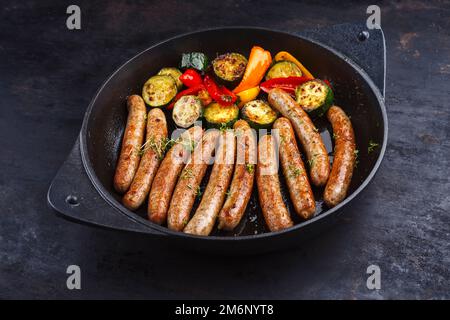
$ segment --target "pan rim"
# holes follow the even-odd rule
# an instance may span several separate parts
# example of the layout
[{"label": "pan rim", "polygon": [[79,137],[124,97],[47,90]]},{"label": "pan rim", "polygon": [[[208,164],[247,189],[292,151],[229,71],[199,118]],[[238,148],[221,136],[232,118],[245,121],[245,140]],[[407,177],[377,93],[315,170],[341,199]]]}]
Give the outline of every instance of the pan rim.
[{"label": "pan rim", "polygon": [[[83,166],[94,187],[104,200],[134,222],[142,224],[149,228],[149,233],[165,236],[186,237],[198,240],[215,241],[246,241],[278,236],[297,231],[312,224],[328,217],[339,211],[360,194],[368,185],[373,179],[380,166],[386,151],[388,136],[388,122],[386,109],[383,96],[380,90],[366,72],[349,57],[330,47],[312,39],[290,32],[263,27],[247,26],[228,26],[226,27],[213,27],[180,34],[174,36],[158,42],[135,55],[126,61],[111,74],[101,85],[90,102],[83,118],[83,121],[79,136],[80,140],[80,149]],[[87,124],[96,101],[102,91],[112,78],[131,62],[147,52],[165,43],[189,36],[212,31],[229,30],[257,30],[288,35],[311,43],[328,51],[351,66],[363,79],[369,86],[378,101],[383,120],[383,140],[378,157],[371,171],[358,188],[349,195],[339,204],[308,220],[297,224],[292,227],[283,230],[252,235],[236,236],[199,236],[171,230],[166,227],[161,226],[143,218],[126,208],[118,201],[112,197],[110,193],[102,184],[95,173],[92,163],[89,158],[87,147]]]}]

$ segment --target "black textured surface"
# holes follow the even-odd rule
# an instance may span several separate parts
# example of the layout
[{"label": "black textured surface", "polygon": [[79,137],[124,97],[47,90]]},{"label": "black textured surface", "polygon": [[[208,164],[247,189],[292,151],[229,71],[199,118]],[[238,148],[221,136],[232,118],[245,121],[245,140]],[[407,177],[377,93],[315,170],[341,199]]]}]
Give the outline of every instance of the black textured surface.
[{"label": "black textured surface", "polygon": [[[449,172],[450,146],[449,142],[450,18],[450,3],[435,1],[412,1],[393,4],[381,3],[382,23],[387,42],[387,77],[386,100],[389,118],[390,136],[385,160],[373,182],[337,225],[300,250],[255,257],[226,258],[205,256],[171,250],[162,243],[139,235],[115,233],[74,224],[59,218],[47,207],[45,195],[51,180],[69,152],[78,133],[87,104],[103,80],[126,59],[155,42],[182,32],[213,26],[244,24],[292,30],[323,26],[365,19],[367,4],[356,2],[285,2],[282,10],[271,1],[259,1],[257,5],[242,1],[222,1],[219,6],[198,1],[182,2],[167,1],[154,3],[125,1],[105,2],[78,2],[82,9],[82,31],[68,31],[65,26],[67,3],[33,2],[4,3],[0,16],[0,94],[2,101],[0,112],[0,142],[2,146],[0,157],[0,206],[3,212],[0,227],[0,298],[342,298],[450,298]],[[79,264],[82,270],[82,291],[70,291],[65,288],[66,269],[69,264]],[[382,290],[372,292],[366,288],[366,268],[371,264],[379,264],[382,274]]]}]

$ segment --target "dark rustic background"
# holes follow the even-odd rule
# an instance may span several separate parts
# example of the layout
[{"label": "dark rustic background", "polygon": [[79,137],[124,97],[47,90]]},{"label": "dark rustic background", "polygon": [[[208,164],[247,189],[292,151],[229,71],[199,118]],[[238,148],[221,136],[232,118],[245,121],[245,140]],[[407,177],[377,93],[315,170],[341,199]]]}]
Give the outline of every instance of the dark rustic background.
[{"label": "dark rustic background", "polygon": [[[176,251],[143,236],[117,233],[74,224],[58,218],[47,206],[46,193],[49,183],[64,160],[77,136],[84,112],[91,98],[104,79],[128,58],[158,41],[180,33],[215,26],[248,25],[269,27],[290,31],[354,21],[365,21],[367,4],[357,1],[285,1],[281,4],[271,1],[120,1],[75,1],[82,9],[82,31],[69,31],[66,27],[66,9],[73,1],[22,1],[2,3],[0,18],[0,209],[0,298],[313,298],[389,299],[394,298],[450,298],[449,139],[450,123],[450,1],[417,1],[381,2],[382,24],[387,39],[387,80],[386,103],[388,111],[390,135],[385,159],[375,179],[340,223],[297,251],[245,258],[214,257]],[[70,291],[65,288],[66,266],[77,263],[82,268],[82,291]],[[366,268],[371,264],[380,265],[382,273],[382,290],[372,292],[366,288]]]}]

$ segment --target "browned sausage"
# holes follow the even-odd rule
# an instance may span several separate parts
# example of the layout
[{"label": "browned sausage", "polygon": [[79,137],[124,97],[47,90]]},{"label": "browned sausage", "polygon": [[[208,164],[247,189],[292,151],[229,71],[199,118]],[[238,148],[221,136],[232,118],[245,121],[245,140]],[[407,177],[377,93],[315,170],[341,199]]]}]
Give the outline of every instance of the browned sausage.
[{"label": "browned sausage", "polygon": [[322,186],[326,184],[330,171],[329,159],[328,154],[320,135],[309,117],[306,113],[295,101],[290,95],[281,89],[275,88],[270,91],[268,97],[269,103],[286,117],[290,120],[305,151],[310,167],[310,174],[312,183],[317,186]]},{"label": "browned sausage", "polygon": [[315,201],[304,165],[295,139],[295,135],[291,123],[287,118],[281,117],[275,121],[273,128],[278,129],[279,139],[279,151],[282,169],[284,174],[292,202],[295,210],[298,215],[304,219],[307,219],[312,217],[315,211]]},{"label": "browned sausage", "polygon": [[283,200],[280,188],[280,183],[278,175],[278,166],[274,138],[268,134],[260,138],[258,149],[258,161],[256,173],[256,179],[260,205],[267,225],[271,231],[276,231],[290,227],[293,225],[289,213]]},{"label": "browned sausage", "polygon": [[223,204],[233,172],[236,145],[234,133],[231,129],[220,133],[218,149],[215,154],[215,162],[206,188],[203,195],[200,203],[194,215],[184,229],[184,233],[206,236],[210,234],[214,226],[218,214]]},{"label": "browned sausage", "polygon": [[124,193],[129,189],[139,164],[140,160],[140,148],[144,139],[146,111],[145,103],[141,97],[137,95],[132,95],[127,98],[128,117],[125,132],[123,137],[121,150],[114,177],[114,187],[117,192]]},{"label": "browned sausage", "polygon": [[339,203],[345,198],[350,184],[356,159],[355,150],[356,147],[354,133],[350,119],[340,107],[336,106],[332,106],[327,113],[327,117],[331,124],[333,129],[333,135],[335,139],[334,156],[331,173],[324,192],[324,202],[330,207],[336,206]]},{"label": "browned sausage", "polygon": [[180,137],[171,149],[167,153],[159,168],[153,181],[149,197],[148,208],[148,218],[155,223],[162,224],[166,222],[171,197],[179,175],[192,151],[196,144],[201,138],[203,131],[200,126],[194,126],[180,135]]},{"label": "browned sausage", "polygon": [[191,157],[181,173],[174,191],[171,201],[168,213],[168,227],[173,230],[180,231],[187,225],[192,208],[202,180],[206,172],[208,165],[212,158],[215,148],[217,139],[219,135],[219,130],[208,130],[203,136],[201,142],[196,147]]},{"label": "browned sausage", "polygon": [[256,135],[245,120],[239,120],[234,124],[234,128],[237,141],[236,156],[236,163],[234,173],[228,195],[223,207],[219,214],[219,220],[218,229],[233,230],[239,223],[245,211],[251,196],[254,182],[254,175],[257,158],[257,146]]},{"label": "browned sausage", "polygon": [[148,114],[146,140],[145,144],[141,147],[142,157],[139,166],[130,188],[124,196],[122,201],[125,206],[131,210],[135,210],[142,205],[149,193],[153,179],[155,175],[161,160],[164,155],[165,142],[167,138],[167,127],[165,115],[161,109],[157,108],[153,108]]}]

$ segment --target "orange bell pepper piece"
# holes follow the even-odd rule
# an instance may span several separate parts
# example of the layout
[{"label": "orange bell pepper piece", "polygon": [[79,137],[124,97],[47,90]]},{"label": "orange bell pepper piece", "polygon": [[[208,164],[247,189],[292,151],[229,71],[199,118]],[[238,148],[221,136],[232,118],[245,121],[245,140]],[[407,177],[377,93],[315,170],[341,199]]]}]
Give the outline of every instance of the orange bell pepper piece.
[{"label": "orange bell pepper piece", "polygon": [[240,83],[233,91],[234,93],[238,93],[245,90],[258,86],[272,62],[272,58],[270,52],[265,50],[258,46],[254,46],[251,50],[249,58],[244,74],[243,78]]}]

